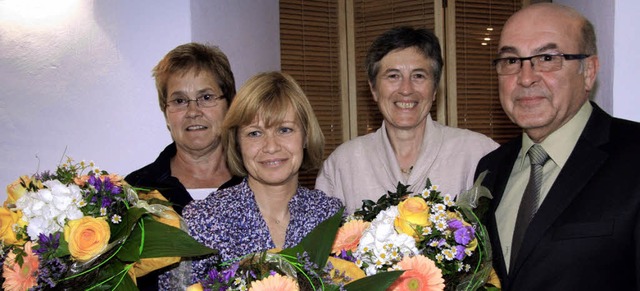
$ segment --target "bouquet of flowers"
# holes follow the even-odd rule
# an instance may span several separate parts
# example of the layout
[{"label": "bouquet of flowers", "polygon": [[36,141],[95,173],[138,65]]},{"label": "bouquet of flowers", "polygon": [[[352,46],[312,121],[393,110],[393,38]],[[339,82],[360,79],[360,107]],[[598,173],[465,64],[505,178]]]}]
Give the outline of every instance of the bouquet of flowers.
[{"label": "bouquet of flowers", "polygon": [[302,240],[297,246],[280,251],[269,251],[250,254],[228,263],[222,263],[216,268],[212,269],[200,283],[189,287],[187,290],[229,290],[271,291],[284,290],[288,291],[303,290],[377,290],[390,286],[402,273],[401,271],[380,273],[373,276],[366,277],[363,271],[352,262],[335,257],[330,256],[331,247],[342,218],[342,211],[339,212],[319,225]]},{"label": "bouquet of flowers", "polygon": [[487,287],[487,279],[491,271],[491,251],[486,230],[472,210],[481,196],[490,196],[487,190],[480,186],[481,177],[472,189],[458,195],[455,201],[449,194],[442,195],[437,186],[428,181],[425,189],[419,193],[411,193],[406,185],[399,183],[396,192],[389,192],[376,202],[368,200],[363,201],[363,207],[350,216],[338,232],[332,253],[353,258],[358,266],[369,276],[395,270],[405,270],[404,274],[391,286],[390,290],[475,290]]},{"label": "bouquet of flowers", "polygon": [[31,176],[23,176],[7,187],[8,197],[0,211],[0,222],[2,277],[2,286],[5,290],[94,289],[136,290],[135,278],[162,267],[178,262],[180,258],[212,254],[216,252],[198,243],[180,228],[180,218],[156,190],[146,194],[144,189],[135,189],[127,184],[120,176],[99,170],[93,163],[75,163],[70,158],[53,172],[44,172]]}]

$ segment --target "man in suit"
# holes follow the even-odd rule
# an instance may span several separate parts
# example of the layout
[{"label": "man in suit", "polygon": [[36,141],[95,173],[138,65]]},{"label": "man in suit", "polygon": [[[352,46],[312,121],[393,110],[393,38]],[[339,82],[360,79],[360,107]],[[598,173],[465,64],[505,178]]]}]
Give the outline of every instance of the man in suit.
[{"label": "man in suit", "polygon": [[571,8],[551,3],[529,5],[511,16],[502,30],[498,58],[494,62],[499,77],[499,93],[502,107],[511,120],[523,129],[523,135],[485,156],[478,164],[476,175],[488,171],[483,183],[494,195],[486,220],[494,255],[494,267],[505,290],[640,290],[640,165],[640,124],[611,117],[589,99],[599,68],[594,28],[587,19]]}]

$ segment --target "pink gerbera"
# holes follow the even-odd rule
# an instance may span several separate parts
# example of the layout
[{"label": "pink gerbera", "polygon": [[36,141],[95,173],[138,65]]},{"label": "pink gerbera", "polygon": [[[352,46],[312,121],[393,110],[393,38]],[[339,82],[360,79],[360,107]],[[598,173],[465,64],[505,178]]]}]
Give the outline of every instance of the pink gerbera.
[{"label": "pink gerbera", "polygon": [[416,291],[414,290],[428,291],[443,290],[445,286],[441,270],[437,267],[433,261],[428,258],[421,255],[413,257],[405,257],[398,265],[399,268],[406,271],[387,290],[396,291]]},{"label": "pink gerbera", "polygon": [[2,286],[4,290],[26,290],[37,285],[37,274],[39,263],[39,257],[32,252],[32,242],[27,242],[24,246],[25,257],[23,257],[24,261],[22,265],[15,262],[16,256],[13,250],[8,254],[3,266],[3,276],[5,280]]},{"label": "pink gerbera", "polygon": [[360,220],[353,220],[346,223],[338,230],[334,243],[332,247],[332,253],[339,254],[342,250],[349,251],[355,251],[357,248],[363,233],[369,226],[371,222],[367,222]]},{"label": "pink gerbera", "polygon": [[296,281],[290,277],[279,275],[281,274],[276,274],[258,281],[252,282],[249,291],[298,291],[299,287]]}]

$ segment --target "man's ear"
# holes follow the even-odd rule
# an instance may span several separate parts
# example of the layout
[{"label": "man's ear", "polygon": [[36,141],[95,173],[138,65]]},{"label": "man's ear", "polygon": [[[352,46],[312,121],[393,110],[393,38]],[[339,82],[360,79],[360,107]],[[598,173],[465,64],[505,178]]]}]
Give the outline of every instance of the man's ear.
[{"label": "man's ear", "polygon": [[590,91],[593,89],[599,70],[599,59],[597,55],[595,55],[588,58],[584,60],[584,72],[583,72],[585,84],[585,91]]},{"label": "man's ear", "polygon": [[369,80],[368,83],[370,88],[371,94],[372,92],[373,99],[376,103],[378,102],[378,98],[377,91],[376,91],[374,86]]}]

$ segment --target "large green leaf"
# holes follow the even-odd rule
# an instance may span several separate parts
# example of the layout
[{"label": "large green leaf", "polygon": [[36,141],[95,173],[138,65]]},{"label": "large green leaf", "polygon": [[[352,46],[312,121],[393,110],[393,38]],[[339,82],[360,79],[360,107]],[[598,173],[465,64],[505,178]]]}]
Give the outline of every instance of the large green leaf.
[{"label": "large green leaf", "polygon": [[354,281],[344,286],[347,291],[375,290],[386,290],[390,286],[401,276],[404,271],[391,271],[387,272],[383,272]]},{"label": "large green leaf", "polygon": [[209,248],[201,244],[194,239],[181,229],[170,226],[154,220],[149,217],[144,217],[144,245],[140,258],[171,257],[194,257],[215,254],[219,252]]},{"label": "large green leaf", "polygon": [[132,207],[128,209],[126,214],[122,217],[123,221],[118,224],[111,224],[111,235],[110,242],[118,240],[129,235],[129,234],[135,225],[144,214],[148,213],[148,211],[142,208]]},{"label": "large green leaf", "polygon": [[284,254],[294,257],[306,251],[309,256],[311,261],[319,266],[325,266],[331,251],[332,246],[338,229],[341,223],[344,207],[335,214],[315,227],[299,244],[291,248],[285,249],[279,253]]},{"label": "large green leaf", "polygon": [[142,236],[142,228],[141,223],[144,227],[144,222],[147,219],[141,219],[138,225],[135,226],[124,243],[123,242],[122,248],[118,251],[117,256],[119,259],[125,262],[134,262],[140,260],[140,248]]}]

